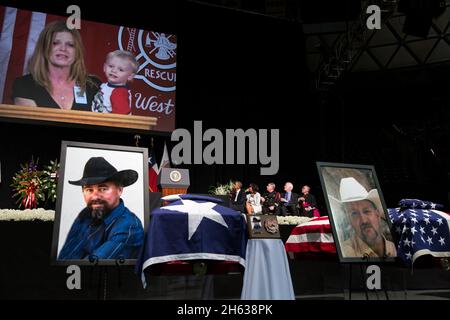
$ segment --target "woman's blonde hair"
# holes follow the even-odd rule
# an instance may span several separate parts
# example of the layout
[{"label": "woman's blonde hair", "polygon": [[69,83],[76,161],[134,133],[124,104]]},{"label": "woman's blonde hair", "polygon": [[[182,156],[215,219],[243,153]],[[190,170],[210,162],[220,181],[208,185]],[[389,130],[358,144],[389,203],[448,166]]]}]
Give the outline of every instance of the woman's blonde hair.
[{"label": "woman's blonde hair", "polygon": [[66,25],[65,21],[56,21],[47,25],[41,33],[36,44],[33,54],[29,62],[28,69],[34,80],[40,85],[46,88],[48,92],[52,92],[52,89],[49,77],[49,59],[55,35],[60,32],[67,32],[71,34],[73,38],[75,51],[75,59],[70,69],[69,78],[68,80],[73,81],[81,88],[82,92],[84,92],[86,88],[86,82],[89,81],[84,61],[84,49],[80,34],[76,29],[70,30]]}]

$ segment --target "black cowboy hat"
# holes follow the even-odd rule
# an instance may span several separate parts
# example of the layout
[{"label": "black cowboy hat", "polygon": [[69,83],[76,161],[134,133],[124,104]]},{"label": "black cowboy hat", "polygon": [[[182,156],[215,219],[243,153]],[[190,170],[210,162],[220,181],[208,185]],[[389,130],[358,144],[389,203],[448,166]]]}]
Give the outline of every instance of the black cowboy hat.
[{"label": "black cowboy hat", "polygon": [[83,176],[80,180],[74,181],[69,180],[69,184],[82,186],[85,185],[97,184],[109,181],[116,182],[120,185],[124,187],[128,186],[136,182],[138,178],[138,174],[135,170],[131,170],[131,169],[119,171],[106,160],[102,157],[91,157],[86,163],[84,169]]}]

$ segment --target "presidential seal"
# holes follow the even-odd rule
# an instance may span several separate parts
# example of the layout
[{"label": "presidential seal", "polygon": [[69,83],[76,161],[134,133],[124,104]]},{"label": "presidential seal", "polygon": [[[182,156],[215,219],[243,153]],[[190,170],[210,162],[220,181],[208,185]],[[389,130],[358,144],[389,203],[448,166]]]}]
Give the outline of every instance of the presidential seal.
[{"label": "presidential seal", "polygon": [[182,177],[181,173],[177,170],[174,170],[170,172],[169,177],[172,182],[178,182],[180,181]]}]

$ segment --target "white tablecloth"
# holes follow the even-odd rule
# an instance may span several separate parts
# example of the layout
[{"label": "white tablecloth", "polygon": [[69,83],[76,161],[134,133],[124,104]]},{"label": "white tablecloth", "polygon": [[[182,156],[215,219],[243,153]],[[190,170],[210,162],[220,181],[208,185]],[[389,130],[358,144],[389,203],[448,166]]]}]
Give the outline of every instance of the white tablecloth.
[{"label": "white tablecloth", "polygon": [[295,300],[295,296],[293,288],[287,256],[283,242],[279,239],[250,239],[247,244],[246,259],[246,266],[244,274],[244,281],[241,295],[241,299],[246,300],[255,300],[259,299],[268,300]]}]

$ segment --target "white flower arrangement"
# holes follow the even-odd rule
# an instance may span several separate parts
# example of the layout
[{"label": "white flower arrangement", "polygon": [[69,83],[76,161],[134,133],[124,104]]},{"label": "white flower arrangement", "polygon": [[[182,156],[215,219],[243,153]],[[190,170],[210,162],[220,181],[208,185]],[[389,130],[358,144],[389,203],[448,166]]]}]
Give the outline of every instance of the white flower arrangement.
[{"label": "white flower arrangement", "polygon": [[5,209],[0,209],[0,221],[31,221],[35,220],[50,221],[54,221],[55,215],[55,210],[46,210],[42,208],[37,209],[27,209],[23,210]]},{"label": "white flower arrangement", "polygon": [[229,195],[232,190],[233,186],[233,181],[230,180],[227,184],[223,184],[221,185],[219,184],[215,187],[210,187],[209,193],[213,195]]},{"label": "white flower arrangement", "polygon": [[303,223],[307,222],[313,219],[313,218],[306,217],[302,216],[277,216],[278,224],[281,225],[299,225]]}]

